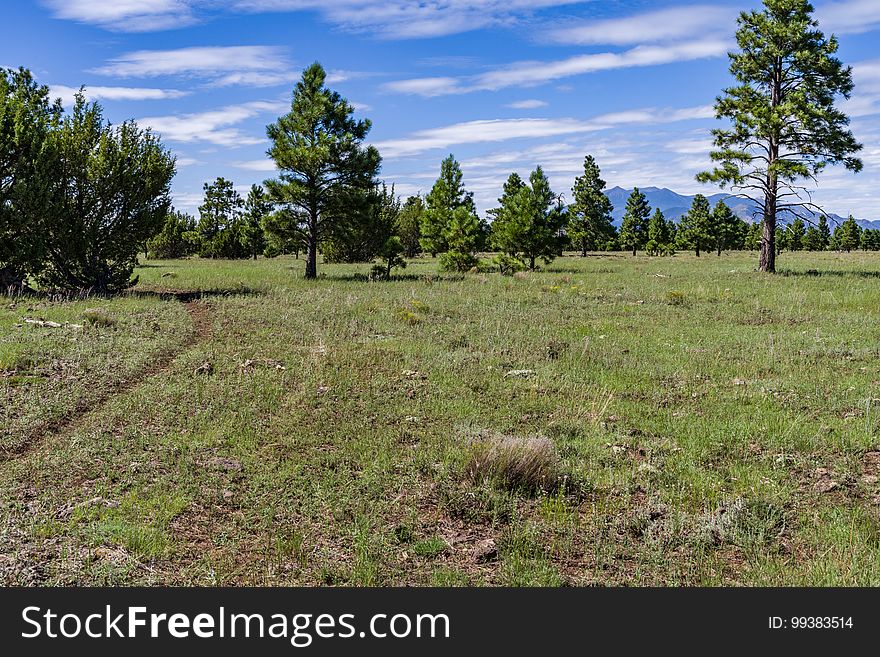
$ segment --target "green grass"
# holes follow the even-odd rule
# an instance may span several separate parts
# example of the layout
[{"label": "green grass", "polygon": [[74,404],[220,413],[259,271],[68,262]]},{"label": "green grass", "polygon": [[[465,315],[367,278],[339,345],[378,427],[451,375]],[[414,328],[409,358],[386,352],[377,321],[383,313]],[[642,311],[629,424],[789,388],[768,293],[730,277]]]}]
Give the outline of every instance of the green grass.
[{"label": "green grass", "polygon": [[[415,260],[396,281],[368,283],[369,266],[322,266],[318,282],[302,280],[303,263],[290,258],[240,262],[168,261],[141,268],[138,296],[67,303],[11,299],[0,310],[0,388],[4,397],[0,437],[10,456],[0,463],[0,582],[31,584],[657,585],[880,585],[880,360],[880,254],[782,254],[777,277],[755,273],[755,254],[662,258],[616,254],[561,258],[541,272],[510,277],[493,274],[445,275],[431,259]],[[476,434],[550,439],[563,485],[507,488],[493,479],[468,476]],[[204,290],[191,309],[154,291]],[[60,329],[23,324],[25,317],[56,321]],[[75,420],[37,431],[74,411]],[[202,331],[192,325],[194,309],[204,316]],[[161,371],[144,376],[158,358],[166,361]]]}]

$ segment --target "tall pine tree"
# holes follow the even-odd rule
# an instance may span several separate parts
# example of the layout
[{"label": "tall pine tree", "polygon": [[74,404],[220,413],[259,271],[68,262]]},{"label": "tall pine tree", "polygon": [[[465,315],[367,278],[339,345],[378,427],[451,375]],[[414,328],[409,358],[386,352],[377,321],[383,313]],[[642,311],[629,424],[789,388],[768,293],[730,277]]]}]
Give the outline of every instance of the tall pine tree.
[{"label": "tall pine tree", "polygon": [[[464,188],[462,168],[451,153],[441,164],[440,175],[425,200],[426,208],[423,215],[420,239],[423,250],[435,256],[448,250],[450,246],[446,237],[456,211],[462,208],[470,214],[476,215],[473,195]],[[479,233],[479,220],[477,224]]]},{"label": "tall pine tree", "polygon": [[862,148],[848,128],[849,118],[833,105],[838,97],[848,98],[853,90],[852,72],[834,56],[839,47],[835,37],[826,38],[813,18],[813,6],[806,0],[764,0],[764,11],[743,12],[738,19],[737,41],[740,51],[730,54],[732,73],[740,84],[725,91],[715,104],[716,118],[731,120],[732,128],[713,130],[716,150],[710,156],[718,164],[714,170],[697,175],[700,181],[729,185],[740,195],[751,199],[762,207],[763,231],[759,269],[774,273],[776,251],[774,247],[777,214],[782,211],[793,213],[812,205],[803,195],[803,180],[813,180],[829,164],[842,164],[851,171],[860,172],[863,163],[853,155]]},{"label": "tall pine tree", "polygon": [[635,187],[627,201],[626,208],[619,234],[619,241],[622,248],[632,251],[634,257],[638,250],[644,247],[648,238],[648,228],[650,213],[650,208],[647,197]]},{"label": "tall pine tree", "polygon": [[600,177],[601,172],[593,156],[587,155],[584,162],[584,173],[576,178],[572,190],[573,202],[569,207],[569,220],[566,231],[572,243],[581,250],[582,256],[586,256],[588,250],[604,249],[607,243],[613,239],[616,231],[612,222],[613,206],[604,192],[607,183]]},{"label": "tall pine tree", "polygon": [[528,186],[514,173],[509,177],[500,200],[501,206],[493,212],[495,217],[492,227],[492,244],[502,253],[520,260],[532,270],[536,268],[536,261],[539,257],[545,264],[551,262],[558,254],[561,242],[560,234],[566,220],[566,214],[551,189],[547,178],[540,166],[530,174]]},{"label": "tall pine tree", "polygon": [[[340,199],[368,199],[367,192],[375,187],[381,159],[376,147],[362,145],[371,127],[370,120],[355,120],[353,106],[338,94],[325,86],[326,72],[320,64],[314,63],[306,69],[294,89],[290,112],[266,128],[272,144],[268,152],[280,171],[279,177],[265,183],[271,202],[285,211],[276,213],[274,225],[289,238],[296,233],[306,248],[305,278],[317,278],[317,256],[319,245],[332,228],[348,220],[357,209],[349,207]],[[288,222],[287,226],[280,226],[277,221]]]}]

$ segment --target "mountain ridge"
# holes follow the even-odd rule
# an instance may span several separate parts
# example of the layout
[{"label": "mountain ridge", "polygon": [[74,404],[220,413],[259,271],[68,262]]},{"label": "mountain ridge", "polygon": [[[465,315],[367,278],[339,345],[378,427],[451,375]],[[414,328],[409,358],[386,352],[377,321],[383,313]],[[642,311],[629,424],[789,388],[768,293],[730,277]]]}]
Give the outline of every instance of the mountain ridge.
[{"label": "mountain ridge", "polygon": [[[639,189],[647,198],[652,210],[659,208],[668,219],[678,222],[689,209],[696,195],[682,195],[670,189],[650,186]],[[737,216],[751,223],[759,213],[757,205],[750,200],[731,196],[725,192],[706,196],[712,206],[722,201],[731,208]],[[616,186],[604,191],[614,207],[612,214],[614,224],[619,226],[625,211],[626,202],[633,190]],[[855,219],[861,228],[880,229],[880,220]],[[831,229],[843,222],[847,218],[833,213],[826,213]],[[784,213],[778,218],[781,224],[788,224],[793,217],[788,213]],[[820,214],[812,211],[806,213],[811,220],[817,220]]]}]

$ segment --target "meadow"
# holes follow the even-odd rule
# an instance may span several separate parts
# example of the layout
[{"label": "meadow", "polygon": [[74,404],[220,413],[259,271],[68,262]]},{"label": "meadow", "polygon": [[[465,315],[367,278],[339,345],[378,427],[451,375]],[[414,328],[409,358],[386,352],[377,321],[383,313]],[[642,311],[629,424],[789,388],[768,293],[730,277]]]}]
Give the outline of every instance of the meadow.
[{"label": "meadow", "polygon": [[303,262],[290,257],[252,261],[148,261],[138,268],[139,285],[121,297],[60,301],[37,297],[3,298],[0,321],[0,584],[9,585],[818,585],[880,585],[880,254],[783,253],[778,275],[757,274],[755,253],[652,258],[618,253],[563,257],[536,273],[446,275],[431,258],[416,259],[391,282],[367,282],[370,266],[320,265],[318,281],[303,280]]}]

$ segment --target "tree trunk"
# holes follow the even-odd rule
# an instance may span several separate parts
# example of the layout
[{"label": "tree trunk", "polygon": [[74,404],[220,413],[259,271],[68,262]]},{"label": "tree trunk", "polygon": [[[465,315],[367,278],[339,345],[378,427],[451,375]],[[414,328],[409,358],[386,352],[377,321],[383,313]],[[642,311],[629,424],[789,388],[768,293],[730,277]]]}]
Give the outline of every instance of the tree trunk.
[{"label": "tree trunk", "polygon": [[722,247],[720,243],[719,243],[717,247],[717,255],[719,258],[722,254]]},{"label": "tree trunk", "polygon": [[317,243],[314,237],[310,236],[306,256],[306,260],[305,279],[317,279],[317,265],[316,261],[317,255]]},{"label": "tree trunk", "polygon": [[[763,231],[759,264],[759,271],[770,273],[775,273],[776,246],[775,241],[778,184],[777,175],[772,169],[779,156],[779,143],[776,136],[771,135],[769,143],[768,166],[764,207]],[[775,68],[771,100],[772,108],[778,106],[781,98],[781,60],[778,60]]]},{"label": "tree trunk", "polygon": [[698,245],[695,248],[695,253],[696,257],[700,257],[700,249]]},{"label": "tree trunk", "polygon": [[530,270],[534,271],[535,269],[535,262],[536,260],[534,256],[531,256],[530,259]]},{"label": "tree trunk", "polygon": [[318,232],[318,213],[317,208],[314,203],[310,212],[309,227],[309,232],[307,237],[305,278],[309,280],[317,279],[317,254]]},{"label": "tree trunk", "polygon": [[635,256],[636,256],[637,252],[637,250],[635,246],[632,251],[632,255]]},{"label": "tree trunk", "polygon": [[582,253],[582,257],[586,257],[587,255],[587,245],[586,240],[583,240],[581,246]]}]

